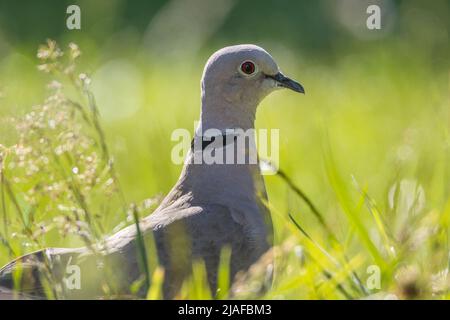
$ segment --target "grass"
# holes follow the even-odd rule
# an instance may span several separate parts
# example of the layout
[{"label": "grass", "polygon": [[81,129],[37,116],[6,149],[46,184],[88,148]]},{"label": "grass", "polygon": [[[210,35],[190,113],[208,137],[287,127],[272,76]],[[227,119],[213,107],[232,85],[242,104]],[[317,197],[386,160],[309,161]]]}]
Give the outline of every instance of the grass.
[{"label": "grass", "polygon": [[[314,63],[307,65],[283,65],[283,70],[303,83],[308,93],[304,97],[285,91],[274,93],[263,102],[258,112],[257,128],[280,128],[280,170],[277,176],[265,176],[275,228],[275,273],[273,286],[261,297],[259,290],[267,274],[264,259],[230,289],[227,266],[230,253],[225,248],[219,270],[219,299],[227,298],[234,288],[250,288],[250,294],[234,293],[236,298],[299,299],[347,299],[396,297],[400,299],[448,299],[450,281],[448,277],[450,204],[449,191],[449,116],[447,71],[436,69],[423,54],[405,56],[402,47],[395,50],[362,50],[356,59],[341,59],[333,66]],[[47,246],[91,246],[105,235],[137,221],[137,217],[151,213],[161,196],[167,192],[176,180],[181,168],[170,161],[172,129],[181,128],[193,129],[193,122],[198,116],[199,93],[198,84],[202,62],[193,60],[194,70],[180,65],[154,65],[138,58],[134,61],[141,71],[142,90],[133,92],[96,92],[96,81],[108,83],[108,78],[90,78],[79,71],[81,51],[72,43],[64,53],[51,41],[39,50],[40,69],[51,75],[41,78],[20,59],[7,67],[26,70],[17,76],[32,82],[27,95],[18,97],[15,86],[5,91],[1,100],[0,177],[0,265],[21,254]],[[136,284],[135,293],[143,283],[149,299],[161,298],[163,272],[154,260],[152,244],[139,237],[140,264],[143,270],[143,282]],[[186,282],[179,294],[180,298],[210,298],[214,295],[206,287],[204,264],[198,262],[193,265],[193,277]],[[114,118],[115,109],[129,106],[114,104],[114,96],[138,94],[140,105],[131,107],[135,112],[122,118]],[[46,98],[39,106],[29,107],[45,94]],[[50,81],[50,89],[42,92],[43,81]]]}]

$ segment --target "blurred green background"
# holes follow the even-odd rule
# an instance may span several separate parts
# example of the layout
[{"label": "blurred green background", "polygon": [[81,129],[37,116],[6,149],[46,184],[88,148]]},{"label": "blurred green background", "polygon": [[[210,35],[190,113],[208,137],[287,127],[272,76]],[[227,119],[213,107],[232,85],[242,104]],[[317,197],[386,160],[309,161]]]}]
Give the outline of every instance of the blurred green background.
[{"label": "blurred green background", "polygon": [[[29,112],[30,106],[41,103],[47,92],[44,84],[49,78],[37,71],[36,48],[48,38],[57,40],[61,46],[74,41],[83,51],[80,69],[92,76],[92,88],[97,100],[108,142],[112,150],[127,201],[136,201],[168,192],[178,177],[181,167],[170,162],[173,129],[186,128],[192,132],[199,115],[200,88],[199,83],[204,63],[214,51],[224,46],[242,43],[252,43],[262,46],[274,56],[285,74],[301,82],[307,91],[305,97],[286,91],[279,91],[266,98],[257,112],[257,128],[280,128],[280,166],[308,195],[325,215],[339,239],[348,238],[349,226],[340,209],[324,167],[322,142],[327,141],[344,182],[352,195],[357,194],[354,181],[365,187],[383,210],[389,208],[388,191],[398,182],[408,179],[425,191],[424,210],[443,210],[449,199],[450,158],[449,57],[448,35],[449,19],[449,1],[390,1],[338,0],[305,1],[267,0],[251,1],[225,0],[119,1],[0,1],[0,144],[11,145],[16,138],[7,118]],[[302,204],[276,176],[267,176],[269,200],[279,211],[295,213],[309,231],[320,238],[321,230]],[[69,30],[65,27],[67,6],[75,3],[81,7],[81,30]],[[369,4],[377,4],[382,8],[381,30],[368,30],[366,9]],[[278,223],[277,240],[285,239],[293,231]],[[117,224],[123,217],[112,216],[110,226]],[[368,229],[372,234],[368,213],[363,213]],[[61,245],[61,239],[49,239],[49,245]],[[0,265],[8,258],[0,256]]]}]

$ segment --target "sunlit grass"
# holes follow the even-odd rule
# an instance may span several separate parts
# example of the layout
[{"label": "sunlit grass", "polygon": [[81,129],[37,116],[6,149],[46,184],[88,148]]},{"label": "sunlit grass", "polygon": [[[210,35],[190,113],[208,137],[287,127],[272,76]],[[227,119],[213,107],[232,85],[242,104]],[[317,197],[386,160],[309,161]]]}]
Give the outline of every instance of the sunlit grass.
[{"label": "sunlit grass", "polygon": [[[379,299],[393,293],[399,298],[449,298],[449,259],[448,236],[450,219],[449,178],[449,120],[447,71],[433,69],[421,55],[404,56],[401,48],[393,51],[383,50],[364,51],[352,57],[344,57],[334,65],[282,65],[284,72],[303,83],[307,93],[304,97],[285,91],[276,92],[262,103],[258,112],[257,128],[280,128],[280,175],[265,177],[275,229],[275,273],[273,286],[262,295],[254,284],[265,282],[264,260],[238,287],[250,290],[234,291],[237,298],[350,299],[379,294]],[[202,61],[192,61],[190,66],[147,63],[137,58],[133,62],[142,73],[140,92],[109,92],[110,96],[121,95],[120,101],[133,101],[142,105],[129,107],[136,111],[121,118],[100,115],[114,112],[114,108],[101,104],[105,99],[100,95],[95,104],[79,80],[63,82],[62,96],[45,119],[45,132],[39,137],[30,136],[27,126],[15,133],[9,117],[32,112],[30,105],[41,103],[46,91],[42,89],[50,77],[37,76],[34,63],[23,57],[15,57],[5,63],[10,70],[19,70],[13,77],[26,82],[30,90],[22,97],[19,83],[9,87],[0,101],[1,132],[0,143],[1,190],[0,265],[19,255],[46,246],[67,246],[88,245],[117,226],[133,223],[133,217],[150,213],[153,205],[127,206],[166,193],[177,179],[181,167],[170,162],[171,134],[174,129],[186,128],[193,132],[199,109],[199,83]],[[46,149],[40,143],[42,137],[61,143],[74,143],[69,139],[63,140],[66,131],[76,132],[76,145],[50,159],[49,170],[34,170],[31,161],[13,169],[9,164],[23,152],[37,152],[41,156],[54,156],[55,143]],[[152,245],[139,241],[145,286],[150,286],[147,295],[150,299],[161,298],[164,274],[152,258]],[[206,285],[204,265],[196,261],[192,277],[182,287],[178,297],[196,299],[214,297]],[[229,297],[228,252],[224,250],[219,273],[219,298]],[[48,122],[63,110],[70,116],[56,132],[48,128]],[[54,171],[62,189],[30,195],[37,185],[52,185]],[[376,265],[380,270],[380,288],[371,288],[368,267]],[[125,98],[131,94],[141,94],[139,99]],[[30,118],[27,125],[35,125],[35,118]],[[80,180],[79,173],[91,173]],[[27,140],[19,143],[22,134]],[[88,153],[93,158],[86,162]],[[83,59],[89,61],[89,52]]]}]

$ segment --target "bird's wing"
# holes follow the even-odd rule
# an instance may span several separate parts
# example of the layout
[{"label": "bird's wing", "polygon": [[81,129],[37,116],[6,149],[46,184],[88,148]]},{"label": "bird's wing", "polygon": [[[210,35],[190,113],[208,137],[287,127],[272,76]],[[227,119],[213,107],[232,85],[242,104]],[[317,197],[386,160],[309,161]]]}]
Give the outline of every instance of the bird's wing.
[{"label": "bird's wing", "polygon": [[[199,214],[185,216],[180,220],[173,222],[162,229],[154,231],[155,238],[159,251],[164,254],[171,253],[179,259],[172,263],[171,257],[160,256],[160,262],[166,270],[170,270],[174,273],[179,272],[179,269],[189,269],[192,261],[202,259],[205,264],[209,281],[212,288],[216,285],[216,274],[224,247],[231,248],[230,280],[239,271],[245,271],[270,247],[268,239],[269,228],[265,226],[263,217],[255,217],[235,208],[219,204],[206,204],[201,206],[202,210]],[[186,252],[190,252],[192,256],[186,257]],[[172,242],[172,248],[167,244]],[[176,291],[176,282],[173,291]],[[189,237],[184,237],[184,232]],[[174,268],[170,265],[176,264]],[[174,238],[179,239],[174,242]]]},{"label": "bird's wing", "polygon": [[[158,210],[154,213],[141,221],[140,225],[141,233],[145,236],[149,235],[153,236],[159,264],[165,269],[164,297],[171,298],[179,291],[182,282],[189,274],[192,262],[196,260],[204,260],[209,282],[214,287],[221,253],[224,246],[229,246],[233,250],[232,275],[238,271],[248,268],[250,264],[256,260],[265,244],[265,239],[259,243],[255,238],[256,233],[251,221],[242,213],[226,206],[217,204],[200,204],[196,206],[187,205],[183,207],[177,206],[169,206]],[[136,246],[137,229],[135,225],[131,225],[110,237],[105,243],[110,253],[117,253],[126,258],[129,273],[134,273],[128,278],[135,279],[139,270]]]},{"label": "bird's wing", "polygon": [[[81,267],[82,283],[85,288],[79,292],[74,291],[70,293],[79,294],[90,291],[89,296],[96,291],[95,288],[106,273],[105,269],[111,265],[114,273],[118,268],[125,273],[124,277],[134,278],[138,271],[136,265],[136,253],[134,241],[137,233],[136,225],[133,224],[100,242],[96,247],[95,253],[89,248],[48,248],[33,252],[17,258],[0,269],[0,288],[12,290],[16,287],[22,296],[28,295],[34,298],[45,299],[49,293],[45,291],[47,277],[53,277],[50,282],[58,282],[64,286],[63,280],[67,274],[68,266],[73,265]],[[155,229],[161,229],[175,221],[200,212],[202,208],[187,207],[175,209],[170,208],[156,212],[140,222],[140,228],[144,235]],[[114,276],[119,284],[121,275],[119,274]],[[8,295],[2,291],[3,296]],[[21,279],[18,284],[16,279]],[[131,279],[129,284],[135,279]]]},{"label": "bird's wing", "polygon": [[[139,228],[144,236],[157,230],[162,229],[176,221],[182,220],[186,218],[198,214],[204,210],[200,207],[196,206],[192,207],[178,208],[170,207],[158,210],[140,221]],[[112,235],[105,240],[104,248],[107,253],[111,253],[123,250],[128,244],[136,239],[137,235],[137,229],[134,223]]]},{"label": "bird's wing", "polygon": [[[166,270],[166,279],[173,278],[183,265],[188,269],[193,257],[204,259],[212,283],[219,263],[221,250],[225,244],[233,248],[234,256],[246,258],[233,261],[233,273],[249,266],[264,247],[265,239],[258,241],[259,229],[255,227],[255,222],[248,219],[242,212],[222,205],[214,204],[191,206],[187,204],[180,207],[171,206],[161,209],[141,220],[139,226],[144,237],[150,234],[154,237],[160,263]],[[94,297],[102,292],[96,291],[102,282],[102,278],[108,278],[107,271],[112,272],[118,283],[126,287],[117,288],[117,292],[124,291],[140,276],[136,244],[137,232],[137,226],[133,224],[107,238],[99,245],[98,250],[104,258],[100,259],[87,248],[66,249],[60,248],[49,248],[26,255],[11,262],[0,270],[0,287],[14,289],[14,272],[21,272],[20,293],[31,295],[35,297],[46,298],[45,284],[42,280],[43,263],[50,263],[53,276],[62,283],[68,265],[78,265],[82,270],[82,291],[72,291],[68,294],[79,294],[75,297]],[[174,256],[187,258],[181,262],[172,260]],[[99,266],[99,260],[107,266]],[[185,248],[188,243],[190,248]],[[173,287],[178,289],[178,284]]]}]

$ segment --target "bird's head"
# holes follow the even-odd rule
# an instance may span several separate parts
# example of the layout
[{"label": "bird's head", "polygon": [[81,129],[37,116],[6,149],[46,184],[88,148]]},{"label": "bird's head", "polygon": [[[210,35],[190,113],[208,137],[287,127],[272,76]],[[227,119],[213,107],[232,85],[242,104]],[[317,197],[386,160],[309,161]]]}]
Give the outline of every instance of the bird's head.
[{"label": "bird's head", "polygon": [[263,98],[276,89],[287,88],[300,93],[304,93],[304,89],[302,85],[282,74],[277,64],[269,53],[260,47],[253,45],[237,45],[223,48],[214,53],[209,59],[204,69],[202,80],[202,94],[213,99],[223,99],[233,105],[250,105],[256,107]]}]

